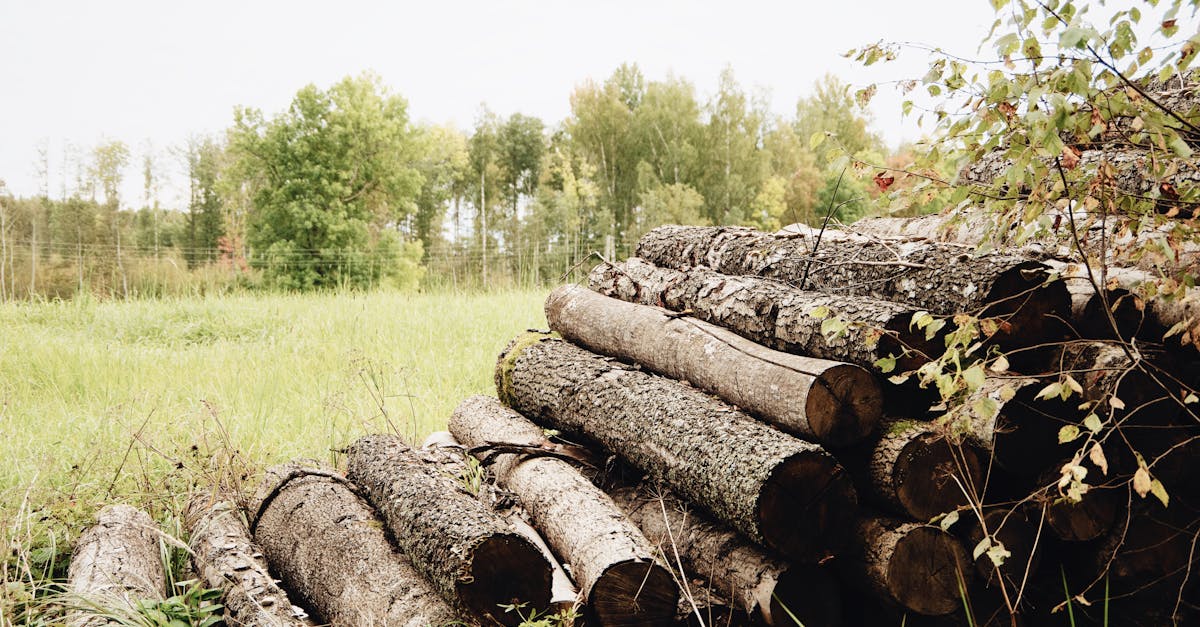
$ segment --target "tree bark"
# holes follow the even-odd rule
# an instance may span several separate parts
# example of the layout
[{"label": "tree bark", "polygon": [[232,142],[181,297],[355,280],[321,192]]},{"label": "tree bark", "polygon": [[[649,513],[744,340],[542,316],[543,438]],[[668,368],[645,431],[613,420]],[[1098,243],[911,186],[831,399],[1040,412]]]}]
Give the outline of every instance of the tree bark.
[{"label": "tree bark", "polygon": [[386,625],[413,627],[448,624],[461,620],[457,613],[386,538],[382,522],[346,479],[319,468],[289,464],[270,468],[251,505],[253,538],[262,548],[272,569],[291,590],[301,595],[323,619],[333,626]]},{"label": "tree bark", "polygon": [[265,558],[251,540],[240,510],[231,500],[208,494],[198,494],[189,501],[184,511],[183,521],[189,535],[189,547],[195,569],[207,587],[222,590],[225,623],[231,627],[296,627],[312,625],[304,611],[294,606],[269,573]]},{"label": "tree bark", "polygon": [[815,250],[815,239],[805,234],[778,236],[740,227],[697,227],[663,226],[650,231],[639,241],[637,255],[656,265],[682,270],[702,264],[722,273],[776,278],[802,288],[809,284],[823,292],[868,297],[913,305],[939,315],[970,314],[1001,317],[1008,323],[992,340],[1005,347],[1034,345],[1060,332],[1049,316],[1069,316],[1070,298],[1061,282],[1046,283],[1050,268],[1035,260],[996,252],[977,254],[960,246],[926,241],[886,241],[828,230]]},{"label": "tree bark", "polygon": [[790,437],[690,387],[607,360],[562,341],[528,333],[514,341],[500,357],[496,375],[498,393],[509,406],[558,428],[584,434],[674,489],[679,495],[705,508],[752,539],[793,558],[815,558],[841,543],[856,500],[852,485],[841,466],[819,446]]},{"label": "tree bark", "polygon": [[726,527],[697,512],[665,489],[644,484],[636,487],[626,485],[609,488],[608,492],[621,509],[651,540],[659,545],[668,559],[678,555],[687,569],[686,574],[702,577],[720,594],[728,598],[735,607],[771,626],[793,625],[792,614],[806,627],[834,626],[840,623],[841,596],[835,580],[827,570],[816,566],[790,563],[769,554]]},{"label": "tree bark", "polygon": [[565,285],[552,292],[546,301],[545,312],[550,328],[569,341],[597,353],[634,363],[656,373],[688,382],[796,436],[832,446],[844,446],[862,440],[875,429],[882,412],[882,393],[876,379],[865,369],[845,363],[788,354],[768,349],[726,330],[694,318],[675,316],[660,308],[622,302],[573,285]]},{"label": "tree bark", "polygon": [[414,565],[446,599],[458,601],[483,618],[507,624],[517,624],[522,619],[514,612],[504,612],[502,605],[526,603],[529,610],[544,611],[550,603],[551,568],[538,549],[522,536],[512,531],[498,514],[465,491],[463,487],[396,437],[388,435],[367,435],[358,440],[348,448],[348,477],[365,490],[372,504],[378,509],[401,549]]},{"label": "tree bark", "polygon": [[961,605],[960,580],[966,585],[972,580],[974,571],[967,553],[957,539],[935,526],[878,518],[864,518],[857,525],[853,552],[842,564],[851,579],[859,581],[881,599],[895,603],[917,614],[935,616],[953,613]]},{"label": "tree bark", "polygon": [[498,444],[528,447],[530,455],[500,454],[494,457],[493,468],[498,484],[515,494],[551,546],[568,563],[583,592],[586,604],[600,625],[670,625],[674,619],[680,592],[669,571],[656,562],[654,549],[636,526],[624,517],[612,500],[568,462],[552,457],[539,457],[536,451],[553,448],[540,427],[490,397],[474,396],[460,403],[450,418],[449,429],[461,443],[481,453]]},{"label": "tree bark", "polygon": [[957,509],[980,497],[982,492],[985,460],[975,445],[965,441],[957,443],[928,422],[909,420],[886,420],[880,438],[872,448],[866,475],[874,495],[895,511],[918,521],[927,521],[938,515]]},{"label": "tree bark", "polygon": [[[871,369],[879,359],[896,356],[898,370],[913,370],[944,351],[941,335],[926,341],[923,331],[912,331],[912,316],[921,310],[914,307],[862,297],[825,294],[797,289],[777,280],[754,277],[724,275],[703,267],[680,270],[660,268],[635,257],[619,263],[598,265],[589,276],[590,288],[602,294],[629,302],[659,306],[678,312],[688,312],[694,317],[725,328],[769,348],[824,359],[844,361]],[[843,333],[826,335],[820,331],[826,318],[840,319],[850,323]],[[811,315],[822,308],[829,311],[827,318]]]},{"label": "tree bark", "polygon": [[70,627],[94,627],[111,624],[109,620],[88,610],[93,608],[101,611],[111,608],[132,613],[141,600],[163,600],[166,586],[166,576],[160,549],[160,531],[148,514],[134,507],[122,504],[105,506],[97,515],[96,524],[85,531],[76,542],[69,567],[67,587],[83,609],[69,613],[66,622]]}]

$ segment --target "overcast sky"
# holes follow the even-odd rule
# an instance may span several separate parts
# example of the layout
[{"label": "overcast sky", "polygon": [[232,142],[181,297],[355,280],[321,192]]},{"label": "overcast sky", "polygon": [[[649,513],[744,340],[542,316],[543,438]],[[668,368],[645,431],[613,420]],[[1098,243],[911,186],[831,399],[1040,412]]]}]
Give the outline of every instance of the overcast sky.
[{"label": "overcast sky", "polygon": [[[849,48],[880,40],[929,44],[972,55],[995,17],[986,0],[923,0],[761,1],[655,0],[587,2],[518,0],[401,2],[103,1],[4,0],[0,5],[0,175],[15,196],[39,193],[34,163],[39,142],[49,141],[52,173],[51,196],[59,195],[61,154],[66,141],[88,149],[104,138],[124,140],[134,151],[123,204],[140,203],[140,158],[147,141],[161,153],[193,134],[219,131],[230,125],[234,105],[256,106],[269,114],[284,110],[297,89],[310,82],[325,88],[345,76],[371,69],[409,102],[412,118],[470,128],[482,103],[503,116],[519,111],[555,124],[568,114],[571,88],[589,78],[602,80],[624,61],[637,63],[649,81],[672,74],[691,80],[702,99],[712,92],[721,69],[729,65],[746,91],[767,90],[773,111],[788,115],[821,75],[829,71],[855,84],[919,77],[926,57],[913,50],[898,63],[861,68],[840,56]],[[883,87],[872,106],[876,127],[892,145],[920,134],[912,122],[901,123],[898,96]],[[180,192],[178,183],[166,190],[168,204]]]}]

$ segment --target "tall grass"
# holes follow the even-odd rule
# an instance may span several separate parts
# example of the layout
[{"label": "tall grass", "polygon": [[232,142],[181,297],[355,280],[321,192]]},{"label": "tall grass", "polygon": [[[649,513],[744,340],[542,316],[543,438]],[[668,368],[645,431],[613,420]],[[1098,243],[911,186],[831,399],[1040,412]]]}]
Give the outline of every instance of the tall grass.
[{"label": "tall grass", "polygon": [[102,302],[85,300],[0,305],[0,522],[9,554],[19,554],[27,563],[8,562],[3,580],[34,579],[62,568],[64,547],[103,502],[125,501],[143,504],[165,521],[179,505],[169,494],[187,492],[214,446],[214,438],[256,467],[297,457],[336,461],[339,450],[363,432],[394,431],[415,439],[441,427],[458,401],[473,393],[493,393],[492,368],[498,351],[522,329],[545,326],[541,307],[544,291],[517,290],[498,293],[246,295]]}]

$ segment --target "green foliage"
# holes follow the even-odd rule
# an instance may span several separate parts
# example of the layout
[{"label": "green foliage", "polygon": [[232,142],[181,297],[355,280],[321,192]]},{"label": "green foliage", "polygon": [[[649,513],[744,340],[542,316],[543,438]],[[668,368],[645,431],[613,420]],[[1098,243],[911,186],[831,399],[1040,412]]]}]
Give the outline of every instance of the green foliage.
[{"label": "green foliage", "polygon": [[386,233],[415,211],[423,177],[416,169],[418,143],[407,119],[407,104],[402,98],[388,94],[376,77],[368,75],[342,80],[325,92],[311,85],[300,90],[285,113],[269,121],[256,110],[238,109],[230,148],[263,182],[255,194],[248,241],[254,251],[253,261],[275,285],[291,289],[321,287],[374,285],[393,273],[398,260],[390,254],[394,240]]}]

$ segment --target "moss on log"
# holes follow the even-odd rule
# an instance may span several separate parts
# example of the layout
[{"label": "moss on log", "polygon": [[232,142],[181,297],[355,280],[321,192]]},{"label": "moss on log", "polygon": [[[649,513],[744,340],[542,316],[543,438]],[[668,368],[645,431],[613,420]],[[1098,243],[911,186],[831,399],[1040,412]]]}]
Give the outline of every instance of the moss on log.
[{"label": "moss on log", "polygon": [[207,587],[221,590],[225,624],[231,627],[283,627],[312,625],[304,612],[292,604],[287,595],[276,583],[268,569],[266,559],[252,541],[241,511],[230,498],[202,493],[191,497],[184,511],[183,521],[189,535],[188,544],[196,572]]},{"label": "moss on log", "polygon": [[500,486],[515,494],[549,544],[567,562],[584,595],[586,605],[599,625],[667,625],[673,623],[680,593],[668,569],[656,562],[654,549],[634,524],[625,518],[609,497],[564,460],[536,455],[538,450],[552,447],[541,428],[490,397],[474,396],[460,403],[450,419],[449,429],[460,442],[481,453],[498,444],[528,448],[530,454],[500,454],[494,457],[493,470]]},{"label": "moss on log", "polygon": [[395,436],[379,434],[363,436],[348,448],[348,477],[364,489],[369,500],[378,509],[399,546],[415,567],[449,600],[456,600],[481,617],[507,624],[521,622],[515,612],[505,612],[502,606],[525,603],[532,609],[545,610],[550,602],[551,568],[537,547],[511,529],[498,514],[465,491],[464,487]]},{"label": "moss on log", "polygon": [[269,469],[250,505],[255,514],[251,528],[254,540],[262,548],[272,569],[292,592],[300,594],[322,619],[335,627],[384,624],[408,627],[449,624],[462,620],[460,613],[444,600],[430,584],[390,542],[383,529],[383,523],[350,482],[339,475],[314,466],[287,464]]},{"label": "moss on log", "polygon": [[855,491],[840,464],[819,446],[790,437],[695,389],[598,356],[560,340],[528,335],[517,338],[501,356],[497,368],[497,390],[507,405],[556,428],[584,434],[618,455],[753,539],[790,557],[815,559],[840,544],[848,530],[847,517],[854,515]]},{"label": "moss on log", "polygon": [[686,381],[792,434],[833,446],[847,445],[862,439],[874,430],[882,412],[882,393],[876,379],[864,368],[841,362],[793,355],[768,349],[724,329],[693,318],[674,315],[660,308],[634,304],[598,294],[578,286],[566,285],[552,291],[546,302],[545,311],[550,327],[565,339],[592,351],[637,364],[653,372]]},{"label": "moss on log", "polygon": [[163,600],[166,583],[166,576],[160,549],[160,530],[147,513],[132,506],[118,504],[105,506],[97,514],[96,523],[81,534],[75,543],[68,571],[67,589],[73,598],[70,602],[82,609],[68,613],[66,622],[71,627],[97,627],[111,623],[102,613],[110,608],[119,614],[133,613],[141,600]]}]

